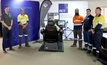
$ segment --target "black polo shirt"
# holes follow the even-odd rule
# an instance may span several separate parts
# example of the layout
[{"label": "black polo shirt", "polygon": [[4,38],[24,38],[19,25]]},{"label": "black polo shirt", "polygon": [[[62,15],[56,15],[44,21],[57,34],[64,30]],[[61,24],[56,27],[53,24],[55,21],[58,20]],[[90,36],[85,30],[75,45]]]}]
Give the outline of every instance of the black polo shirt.
[{"label": "black polo shirt", "polygon": [[1,17],[1,21],[4,21],[6,25],[11,26],[11,24],[12,16],[9,14],[3,13]]},{"label": "black polo shirt", "polygon": [[87,30],[91,29],[93,24],[92,25],[93,21],[93,18],[95,18],[91,15],[87,16],[86,16],[84,20],[84,26],[83,27],[84,31],[89,31]]}]

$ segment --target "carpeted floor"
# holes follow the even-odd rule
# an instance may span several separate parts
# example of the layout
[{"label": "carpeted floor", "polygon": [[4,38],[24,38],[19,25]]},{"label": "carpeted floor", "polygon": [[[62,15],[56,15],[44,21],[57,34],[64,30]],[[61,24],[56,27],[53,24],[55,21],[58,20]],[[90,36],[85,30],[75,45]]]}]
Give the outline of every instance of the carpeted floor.
[{"label": "carpeted floor", "polygon": [[[0,49],[0,65],[103,65],[99,62],[94,62],[92,61],[96,58],[94,56],[88,55],[87,55],[85,51],[78,50],[77,48],[71,48],[70,46],[72,43],[72,41],[64,41],[64,52],[40,52],[38,51],[40,47],[42,44],[38,43],[31,42],[31,44],[30,42],[31,48],[28,48],[24,47],[24,44],[22,49],[18,49],[18,46],[13,47],[15,48],[15,51],[8,51],[7,55],[6,53],[5,55],[2,51],[2,49]],[[1,45],[1,38],[0,40],[0,47]]]}]

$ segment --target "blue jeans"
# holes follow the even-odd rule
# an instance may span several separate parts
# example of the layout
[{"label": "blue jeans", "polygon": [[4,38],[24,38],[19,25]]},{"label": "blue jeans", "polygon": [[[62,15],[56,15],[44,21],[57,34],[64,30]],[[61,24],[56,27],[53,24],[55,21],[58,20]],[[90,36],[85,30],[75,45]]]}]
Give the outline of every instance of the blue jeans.
[{"label": "blue jeans", "polygon": [[93,49],[92,48],[92,33],[87,31],[84,31],[84,42],[88,43],[84,45],[85,48],[89,50]]}]

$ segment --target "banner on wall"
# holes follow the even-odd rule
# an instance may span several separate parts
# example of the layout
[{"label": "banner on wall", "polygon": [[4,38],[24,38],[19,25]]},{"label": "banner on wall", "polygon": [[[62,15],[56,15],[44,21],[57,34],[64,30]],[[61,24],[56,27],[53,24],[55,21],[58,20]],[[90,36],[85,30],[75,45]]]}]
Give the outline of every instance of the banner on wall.
[{"label": "banner on wall", "polygon": [[[23,1],[9,0],[1,0],[2,14],[4,12],[4,8],[5,6],[9,6],[11,15],[12,15],[13,22],[12,33],[12,45],[17,45],[18,43],[18,28],[17,17],[20,13],[20,8],[24,8],[25,10],[25,12],[29,17],[28,32],[28,40],[31,41],[38,40],[39,38],[39,26],[40,28],[39,17],[40,17],[39,14],[39,2],[37,1]],[[8,46],[8,39],[7,41],[7,48]],[[23,43],[24,41],[24,36],[23,38]]]},{"label": "banner on wall", "polygon": [[68,4],[59,4],[59,13],[68,13]]}]

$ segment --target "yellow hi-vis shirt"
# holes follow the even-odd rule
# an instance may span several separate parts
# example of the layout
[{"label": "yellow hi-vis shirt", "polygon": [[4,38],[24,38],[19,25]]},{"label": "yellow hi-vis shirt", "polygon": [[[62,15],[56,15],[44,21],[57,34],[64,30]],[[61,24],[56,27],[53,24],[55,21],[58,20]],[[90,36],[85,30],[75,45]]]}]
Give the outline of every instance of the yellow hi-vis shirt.
[{"label": "yellow hi-vis shirt", "polygon": [[103,25],[102,26],[101,29],[105,28],[104,27],[104,25],[105,21],[104,16],[100,15],[101,16],[95,16],[93,20],[93,28],[94,28],[99,24]]},{"label": "yellow hi-vis shirt", "polygon": [[26,15],[23,15],[19,14],[17,18],[18,22],[20,22],[22,24],[26,24],[27,22],[28,21],[29,21],[28,15],[24,14]]}]

